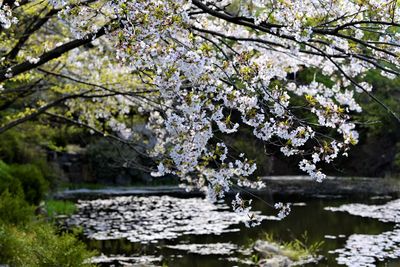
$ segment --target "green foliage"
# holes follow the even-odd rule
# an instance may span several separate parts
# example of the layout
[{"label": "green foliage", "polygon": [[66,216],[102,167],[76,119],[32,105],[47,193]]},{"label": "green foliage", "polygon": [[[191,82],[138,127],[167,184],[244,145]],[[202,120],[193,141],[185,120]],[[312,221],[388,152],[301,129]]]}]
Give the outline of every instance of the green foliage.
[{"label": "green foliage", "polygon": [[[52,266],[67,266],[76,267],[93,265],[85,263],[88,258],[92,257],[95,254],[86,250],[85,245],[76,238],[76,233],[68,233],[58,234],[53,226],[34,216],[34,207],[28,204],[24,197],[24,193],[21,189],[15,193],[10,193],[7,187],[0,195],[0,264],[7,264],[12,267],[15,266],[33,267]],[[68,214],[72,212],[75,206],[72,203],[66,202],[50,201],[47,206],[54,213],[63,213]],[[18,169],[24,174],[29,170],[34,170],[28,165],[22,165],[27,168]],[[9,169],[11,173],[13,169],[0,161],[2,167],[2,171]],[[10,174],[7,178],[14,179]]]},{"label": "green foliage", "polygon": [[7,190],[6,190],[0,194],[0,223],[5,223],[15,225],[24,225],[32,220],[34,211],[34,207],[29,205],[24,199],[22,194],[13,195]]},{"label": "green foliage", "polygon": [[33,213],[34,208],[28,204],[25,200],[25,196],[23,188],[20,180],[15,178],[12,174],[13,168],[0,160],[0,222],[12,224],[24,224],[32,219]]},{"label": "green foliage", "polygon": [[255,176],[260,176],[265,175],[271,173],[272,169],[272,164],[270,156],[266,152],[262,142],[258,141],[251,137],[251,129],[247,128],[239,129],[240,137],[237,136],[230,139],[229,144],[237,151],[243,152],[248,158],[257,162],[257,169],[255,172]]},{"label": "green foliage", "polygon": [[23,194],[22,186],[21,185],[20,181],[14,178],[11,173],[11,167],[6,164],[2,161],[0,159],[0,194],[6,191],[8,191],[13,194],[18,195]]},{"label": "green foliage", "polygon": [[45,179],[40,169],[36,166],[32,164],[18,164],[8,165],[0,160],[0,194],[7,191],[14,195],[25,197],[25,200],[32,204],[38,205],[44,197],[47,191],[48,187],[48,183]]},{"label": "green foliage", "polygon": [[314,81],[321,83],[329,87],[333,86],[334,82],[328,77],[322,74],[321,70],[313,68],[309,67],[311,68],[306,68],[297,73],[297,75],[296,80],[300,81],[306,84],[308,84]]},{"label": "green foliage", "polygon": [[58,127],[52,127],[48,125],[42,125],[37,122],[33,122],[29,123],[26,123],[16,128],[11,129],[5,132],[0,135],[0,159],[1,159],[7,162],[18,163],[34,163],[39,159],[44,160],[47,158],[44,149],[58,151],[64,151],[66,146],[71,143],[78,143],[82,141],[80,137],[82,130],[75,127],[69,127],[65,125]]},{"label": "green foliage", "polygon": [[23,163],[32,162],[38,155],[37,147],[36,149],[31,143],[23,141],[24,135],[21,131],[14,130],[10,130],[3,133],[0,137],[0,159],[1,159],[7,162],[19,163]]},{"label": "green foliage", "polygon": [[258,254],[252,254],[251,257],[251,261],[255,263],[258,263],[260,259]]},{"label": "green foliage", "polygon": [[48,184],[39,168],[32,164],[15,164],[10,167],[10,173],[19,180],[22,186],[24,193],[26,201],[30,203],[38,205],[44,197],[46,193],[48,188]]},{"label": "green foliage", "polygon": [[57,183],[57,181],[60,176],[60,175],[59,171],[50,164],[47,160],[43,158],[40,158],[31,163],[31,164],[35,166],[39,169],[43,176],[46,182],[47,186],[48,187],[55,188]]},{"label": "green foliage", "polygon": [[[360,94],[357,100],[361,105],[363,109],[363,113],[357,114],[355,118],[364,123],[360,125],[371,134],[377,136],[381,136],[384,134],[399,132],[400,130],[398,122],[394,118],[393,116],[378,103],[366,95],[364,94]],[[364,80],[372,85],[374,89],[372,94],[398,115],[400,111],[400,107],[398,104],[400,100],[400,78],[392,79],[394,80],[383,78],[377,70],[372,70],[367,73]]]},{"label": "green foliage", "polygon": [[95,266],[86,262],[87,259],[95,255],[95,253],[86,250],[85,245],[76,238],[75,234],[65,233],[58,235],[50,224],[44,223],[33,223],[26,227],[18,227],[4,224],[0,224],[0,262],[11,266],[38,267],[52,267],[56,266],[75,267],[84,267]]},{"label": "green foliage", "polygon": [[47,147],[47,143],[55,139],[57,128],[52,128],[48,126],[35,123],[27,123],[16,128],[8,130],[0,135],[0,159],[8,163],[18,163],[22,164],[27,163],[33,163],[39,160],[46,160],[46,154],[43,148]]},{"label": "green foliage", "polygon": [[58,215],[71,215],[76,212],[77,209],[74,203],[70,201],[60,200],[47,200],[45,204],[45,208],[47,212],[48,217],[53,218],[54,218]]},{"label": "green foliage", "polygon": [[73,143],[82,142],[81,133],[82,135],[82,130],[74,127],[63,126],[59,127],[53,127],[46,125],[42,125],[36,122],[30,122],[9,130],[0,135],[0,159],[7,163],[27,164],[27,163],[35,165],[42,173],[44,177],[52,188],[55,188],[58,175],[56,169],[51,166],[47,161],[47,151],[65,151],[68,144]]},{"label": "green foliage", "polygon": [[140,177],[144,174],[142,172],[136,169],[126,165],[127,159],[131,162],[137,163],[141,162],[140,158],[137,152],[127,146],[120,143],[104,139],[100,139],[98,141],[91,143],[88,147],[86,155],[96,178],[101,181],[113,181],[119,175],[124,173],[131,177]]},{"label": "green foliage", "polygon": [[[87,156],[89,160],[91,166],[94,172],[96,177],[101,180],[107,180],[117,176],[120,171],[119,167],[123,164],[117,162],[119,161],[121,156],[120,151],[120,146],[114,146],[114,143],[110,142],[106,140],[100,140],[97,142],[95,142],[89,145],[87,152]],[[131,156],[135,157],[134,155]]]},{"label": "green foliage", "polygon": [[315,243],[310,243],[307,232],[304,232],[300,239],[295,239],[291,241],[287,242],[280,242],[276,241],[276,240],[272,234],[265,234],[265,240],[271,243],[275,244],[281,248],[284,255],[290,258],[291,260],[296,261],[304,259],[310,257],[316,256],[318,252],[324,243],[323,241],[313,242]]}]

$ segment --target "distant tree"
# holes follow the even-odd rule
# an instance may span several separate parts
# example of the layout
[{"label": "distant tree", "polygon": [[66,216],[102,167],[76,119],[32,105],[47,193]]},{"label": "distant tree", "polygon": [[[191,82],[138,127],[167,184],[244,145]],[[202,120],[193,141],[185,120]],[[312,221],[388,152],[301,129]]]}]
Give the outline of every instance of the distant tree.
[{"label": "distant tree", "polygon": [[[297,155],[301,157],[299,168],[320,182],[325,176],[317,165],[323,162],[329,163],[339,155],[346,155],[351,145],[358,144],[358,135],[351,115],[362,110],[354,99],[355,94],[364,93],[371,97],[398,119],[397,115],[371,94],[373,87],[362,79],[370,69],[378,70],[381,76],[391,79],[399,75],[400,38],[399,1],[377,0],[332,0],[324,1],[302,0],[231,0],[202,1],[198,0],[166,0],[108,1],[104,0],[22,1],[4,0],[0,10],[0,133],[26,121],[43,116],[71,122],[128,143],[140,138],[132,128],[131,117],[138,116],[146,119],[147,127],[157,139],[157,144],[147,152],[160,160],[157,171],[152,174],[158,176],[170,173],[180,176],[187,184],[199,187],[208,187],[208,194],[211,199],[222,196],[232,185],[263,186],[246,179],[256,170],[256,164],[238,152],[230,150],[218,136],[235,133],[242,124],[252,128],[254,136],[267,144],[275,144],[285,156]],[[312,82],[298,81],[297,74],[307,69],[315,73]],[[240,198],[234,202],[237,211],[248,212]]]}]

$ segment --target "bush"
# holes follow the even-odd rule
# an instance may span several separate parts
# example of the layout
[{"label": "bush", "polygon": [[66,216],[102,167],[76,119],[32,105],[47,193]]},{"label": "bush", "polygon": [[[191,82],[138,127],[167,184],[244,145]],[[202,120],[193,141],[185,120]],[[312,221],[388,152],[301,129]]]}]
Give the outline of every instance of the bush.
[{"label": "bush", "polygon": [[19,180],[22,186],[24,193],[26,201],[32,204],[38,205],[45,195],[48,189],[48,184],[39,168],[32,164],[23,164],[19,165],[15,164],[10,167],[10,173]]},{"label": "bush", "polygon": [[[39,151],[37,145],[31,140],[34,136],[31,131],[22,131],[18,129],[12,129],[1,134],[0,141],[0,159],[7,162],[24,163],[31,162],[38,158]],[[29,140],[27,140],[29,136]]]},{"label": "bush", "polygon": [[34,207],[30,206],[24,199],[22,194],[13,195],[6,189],[0,196],[0,222],[16,225],[23,225],[27,223],[32,220],[34,212]]},{"label": "bush", "polygon": [[55,168],[50,165],[47,161],[47,150],[63,150],[68,143],[82,141],[79,137],[82,130],[72,127],[63,126],[59,127],[52,127],[31,122],[29,122],[9,130],[0,135],[0,159],[7,163],[22,164],[33,164],[41,171],[44,177],[52,187],[55,187],[58,176]]},{"label": "bush", "polygon": [[23,194],[22,186],[21,185],[20,181],[14,178],[11,174],[11,170],[10,166],[9,166],[2,161],[0,159],[0,194],[7,190],[8,191],[13,194],[18,195]]},{"label": "bush", "polygon": [[25,196],[20,180],[16,179],[12,174],[12,168],[0,160],[0,222],[12,224],[24,224],[28,222],[32,219],[33,215],[34,207],[30,206],[25,200]]},{"label": "bush", "polygon": [[[95,253],[86,250],[85,244],[78,240],[75,233],[67,233],[57,234],[55,228],[49,223],[45,222],[40,218],[34,217],[34,206],[29,205],[25,200],[22,190],[20,194],[12,194],[6,189],[0,196],[0,264],[6,264],[10,266],[39,267],[53,267],[58,266],[73,267],[94,266],[86,262]],[[72,203],[65,202],[61,204],[58,201],[57,204],[52,204],[55,210],[61,210],[65,212],[71,212],[71,205],[74,207]]]},{"label": "bush", "polygon": [[25,200],[32,204],[38,205],[45,195],[48,188],[48,182],[47,182],[39,168],[34,165],[30,164],[18,164],[8,165],[0,160],[0,194],[7,191],[13,195],[21,195],[25,197]]},{"label": "bush", "polygon": [[50,224],[44,223],[34,223],[24,228],[4,224],[0,224],[0,263],[12,266],[37,267],[52,267],[56,266],[71,267],[95,266],[85,261],[96,254],[85,249],[85,245],[76,238],[74,234],[66,233],[59,235],[56,234],[54,229]]}]

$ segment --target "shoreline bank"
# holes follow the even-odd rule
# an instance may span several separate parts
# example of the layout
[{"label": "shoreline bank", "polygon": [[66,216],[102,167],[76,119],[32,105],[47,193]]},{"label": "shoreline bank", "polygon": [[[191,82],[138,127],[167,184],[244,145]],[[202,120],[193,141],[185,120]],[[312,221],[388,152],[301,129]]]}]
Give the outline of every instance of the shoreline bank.
[{"label": "shoreline bank", "polygon": [[[369,197],[381,197],[383,196],[400,197],[400,180],[396,179],[388,178],[344,177],[329,177],[320,183],[316,182],[307,176],[270,176],[262,178],[266,185],[264,189],[257,190],[245,188],[242,190],[231,190],[228,195],[237,193],[261,196],[285,198],[350,198],[355,199]],[[94,189],[83,188],[77,189],[68,189],[56,192],[53,197],[57,199],[87,199],[104,198],[117,196],[140,195],[168,195],[182,197],[189,197],[204,196],[203,192],[196,190],[188,191],[184,188],[177,186],[137,186],[115,187],[105,185],[104,188]]]}]

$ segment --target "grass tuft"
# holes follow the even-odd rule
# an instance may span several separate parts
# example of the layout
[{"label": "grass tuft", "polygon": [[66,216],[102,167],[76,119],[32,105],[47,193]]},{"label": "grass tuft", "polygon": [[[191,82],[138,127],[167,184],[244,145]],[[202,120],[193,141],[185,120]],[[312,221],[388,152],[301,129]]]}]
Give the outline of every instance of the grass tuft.
[{"label": "grass tuft", "polygon": [[71,201],[59,200],[47,200],[45,204],[45,208],[47,212],[48,217],[50,218],[54,218],[60,215],[67,215],[67,216],[71,215],[77,211],[76,205],[72,202]]}]

